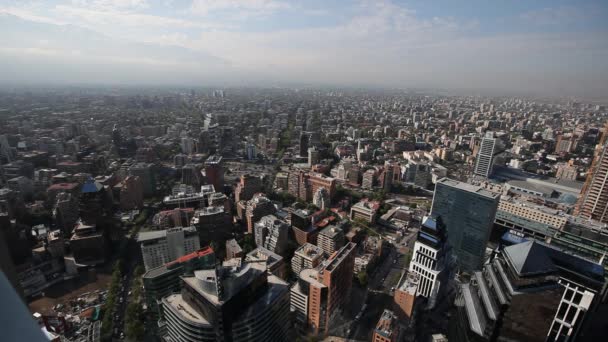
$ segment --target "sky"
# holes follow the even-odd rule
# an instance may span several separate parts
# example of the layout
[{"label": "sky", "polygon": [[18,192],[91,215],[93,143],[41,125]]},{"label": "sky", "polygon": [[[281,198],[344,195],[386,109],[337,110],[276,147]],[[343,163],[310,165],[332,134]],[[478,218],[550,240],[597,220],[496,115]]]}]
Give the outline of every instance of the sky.
[{"label": "sky", "polygon": [[225,86],[288,85],[470,89],[483,89],[542,93],[546,94],[602,96],[608,94],[608,6],[608,1],[526,0],[417,0],[411,1],[371,0],[353,1],[313,0],[299,1],[277,0],[0,0],[0,76],[0,82],[177,85]]}]

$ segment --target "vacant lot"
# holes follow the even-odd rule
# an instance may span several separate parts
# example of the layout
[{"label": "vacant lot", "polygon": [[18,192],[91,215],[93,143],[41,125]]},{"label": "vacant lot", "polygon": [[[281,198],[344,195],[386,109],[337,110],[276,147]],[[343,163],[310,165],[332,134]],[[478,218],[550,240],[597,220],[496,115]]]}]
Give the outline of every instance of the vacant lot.
[{"label": "vacant lot", "polygon": [[98,273],[96,275],[86,274],[74,279],[68,280],[54,285],[45,290],[43,297],[39,297],[35,299],[28,304],[29,308],[32,313],[37,312],[44,314],[52,314],[53,312],[52,307],[58,304],[63,304],[67,306],[71,300],[75,299],[84,293],[93,291],[106,289],[109,285],[111,278],[110,274]]}]

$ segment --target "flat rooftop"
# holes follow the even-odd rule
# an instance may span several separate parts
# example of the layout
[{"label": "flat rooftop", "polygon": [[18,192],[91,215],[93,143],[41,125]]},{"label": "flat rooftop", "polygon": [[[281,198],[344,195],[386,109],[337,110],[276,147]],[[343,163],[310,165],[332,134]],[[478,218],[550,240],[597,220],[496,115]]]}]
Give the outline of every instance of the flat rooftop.
[{"label": "flat rooftop", "polygon": [[476,186],[471,184],[450,179],[445,177],[437,181],[437,184],[442,184],[451,187],[459,189],[465,191],[475,193],[482,196],[494,199],[500,197],[500,194],[494,193],[487,190],[479,186]]}]

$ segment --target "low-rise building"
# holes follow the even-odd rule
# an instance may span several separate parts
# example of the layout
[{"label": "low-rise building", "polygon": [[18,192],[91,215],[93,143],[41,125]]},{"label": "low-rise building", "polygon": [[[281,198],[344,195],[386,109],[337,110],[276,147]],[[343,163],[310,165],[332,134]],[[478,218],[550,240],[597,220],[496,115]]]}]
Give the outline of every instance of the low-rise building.
[{"label": "low-rise building", "polygon": [[380,203],[376,201],[371,201],[367,199],[364,199],[352,206],[351,209],[350,216],[351,220],[361,219],[362,220],[369,223],[375,223],[376,217],[377,212],[380,206]]}]

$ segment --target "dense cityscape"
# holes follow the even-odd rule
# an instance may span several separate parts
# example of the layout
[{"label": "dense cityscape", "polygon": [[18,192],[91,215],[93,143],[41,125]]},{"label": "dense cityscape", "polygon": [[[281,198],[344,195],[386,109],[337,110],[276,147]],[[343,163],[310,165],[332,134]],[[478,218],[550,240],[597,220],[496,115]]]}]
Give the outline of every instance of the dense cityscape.
[{"label": "dense cityscape", "polygon": [[598,341],[606,336],[608,244],[608,112],[604,103],[565,98],[465,96],[429,90],[330,88],[227,88],[39,87],[6,89],[0,91],[0,245],[2,269],[47,340],[58,341],[410,341]]}]

